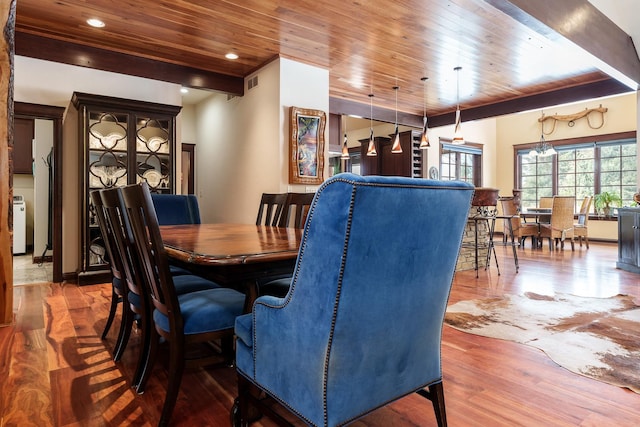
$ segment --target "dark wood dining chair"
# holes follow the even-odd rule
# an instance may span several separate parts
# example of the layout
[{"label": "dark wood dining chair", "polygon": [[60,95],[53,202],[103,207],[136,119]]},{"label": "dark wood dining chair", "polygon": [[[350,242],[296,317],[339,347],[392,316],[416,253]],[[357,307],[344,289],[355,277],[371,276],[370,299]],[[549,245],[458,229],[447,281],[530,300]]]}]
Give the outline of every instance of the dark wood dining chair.
[{"label": "dark wood dining chair", "polygon": [[[135,373],[132,382],[138,393],[144,392],[143,378],[147,378],[153,366],[149,357],[151,334],[151,327],[153,323],[151,316],[153,308],[150,295],[145,286],[143,279],[143,270],[134,247],[133,237],[119,188],[100,190],[100,195],[105,214],[106,223],[115,243],[116,253],[121,262],[123,269],[123,279],[126,284],[129,307],[139,325],[142,344]],[[218,284],[193,275],[185,274],[186,270],[178,270],[170,269],[173,280],[175,292],[179,295],[190,292],[195,292],[206,289],[219,288]],[[130,318],[126,326],[130,332],[134,318]]]},{"label": "dark wood dining chair", "polygon": [[[315,193],[288,193],[282,212],[278,226],[281,227],[304,228],[305,222]],[[288,292],[292,278],[291,275],[282,275],[278,277],[272,277],[263,279],[258,282],[259,295],[268,295],[280,297],[284,297]]]},{"label": "dark wood dining chair", "polygon": [[[143,183],[122,188],[122,194],[133,237],[134,247],[143,271],[145,290],[150,294],[154,307],[152,317],[155,328],[150,328],[152,335],[150,343],[147,366],[153,366],[161,337],[169,346],[169,360],[168,385],[159,425],[167,425],[174,408],[185,367],[211,365],[216,363],[226,365],[233,359],[232,346],[235,318],[242,314],[245,303],[245,295],[233,289],[220,287],[191,292],[180,295],[176,293],[173,278],[170,273],[168,261],[148,186]],[[219,342],[218,351],[196,359],[186,357],[188,349],[193,345]],[[143,389],[151,369],[147,369],[139,382]]]},{"label": "dark wood dining chair", "polygon": [[256,225],[260,225],[277,226],[279,222],[287,197],[287,193],[262,193],[261,199],[256,220]]},{"label": "dark wood dining chair", "polygon": [[278,226],[282,227],[303,228],[306,220],[309,209],[315,193],[288,193],[286,202],[285,202]]},{"label": "dark wood dining chair", "polygon": [[98,224],[105,247],[112,276],[112,291],[110,308],[109,313],[101,338],[105,340],[118,310],[118,306],[122,306],[120,327],[114,348],[114,361],[119,361],[128,343],[133,322],[133,314],[129,308],[129,304],[127,288],[125,282],[125,273],[123,261],[117,249],[115,238],[106,215],[104,205],[98,189],[90,193],[90,197],[94,208]]}]

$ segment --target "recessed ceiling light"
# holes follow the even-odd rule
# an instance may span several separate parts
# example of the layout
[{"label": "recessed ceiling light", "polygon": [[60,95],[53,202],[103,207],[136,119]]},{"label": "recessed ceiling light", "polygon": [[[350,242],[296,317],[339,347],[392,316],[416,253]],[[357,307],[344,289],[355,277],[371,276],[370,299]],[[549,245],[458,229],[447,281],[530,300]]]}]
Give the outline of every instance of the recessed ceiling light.
[{"label": "recessed ceiling light", "polygon": [[102,21],[98,19],[92,18],[93,19],[88,19],[86,22],[91,26],[97,28],[101,28],[105,27],[105,23]]},{"label": "recessed ceiling light", "polygon": [[238,59],[238,55],[234,53],[228,53],[224,56],[228,59],[233,60]]},{"label": "recessed ceiling light", "polygon": [[186,94],[190,91],[187,88],[183,87],[180,90],[180,91],[182,94]]}]

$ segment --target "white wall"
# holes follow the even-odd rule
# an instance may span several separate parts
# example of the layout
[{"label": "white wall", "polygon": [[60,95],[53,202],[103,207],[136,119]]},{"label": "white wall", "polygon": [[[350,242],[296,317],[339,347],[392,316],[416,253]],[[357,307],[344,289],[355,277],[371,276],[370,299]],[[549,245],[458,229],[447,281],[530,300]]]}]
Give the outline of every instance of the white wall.
[{"label": "white wall", "polygon": [[[226,95],[214,95],[196,106],[197,125],[196,172],[201,213],[203,222],[221,222],[254,223],[261,194],[267,192],[306,191],[312,188],[288,185],[288,147],[289,107],[294,106],[325,111],[328,117],[328,71],[284,59],[277,59],[248,77],[258,76],[258,86],[246,91],[242,98],[227,99]],[[329,162],[325,161],[325,178]]]}]

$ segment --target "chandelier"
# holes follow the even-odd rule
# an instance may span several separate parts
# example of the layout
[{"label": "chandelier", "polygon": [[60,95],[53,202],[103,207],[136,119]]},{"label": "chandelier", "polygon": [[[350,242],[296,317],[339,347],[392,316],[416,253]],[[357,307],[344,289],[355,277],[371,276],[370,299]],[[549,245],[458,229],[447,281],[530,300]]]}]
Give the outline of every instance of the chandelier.
[{"label": "chandelier", "polygon": [[[536,143],[535,147],[529,152],[529,156],[537,157],[535,156],[544,157],[553,155],[557,153],[553,146],[545,140],[544,136],[543,125],[543,120],[540,120],[541,126],[541,134],[540,141]],[[544,118],[544,113],[542,113],[542,118]]]}]

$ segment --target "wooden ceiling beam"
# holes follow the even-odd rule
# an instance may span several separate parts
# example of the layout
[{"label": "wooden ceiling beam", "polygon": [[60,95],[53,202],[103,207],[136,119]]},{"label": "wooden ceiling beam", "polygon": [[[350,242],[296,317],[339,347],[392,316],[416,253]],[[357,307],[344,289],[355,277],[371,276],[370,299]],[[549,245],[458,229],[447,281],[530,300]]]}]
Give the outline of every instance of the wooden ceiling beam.
[{"label": "wooden ceiling beam", "polygon": [[594,59],[594,65],[603,72],[625,84],[632,89],[637,90],[640,86],[640,59],[631,37],[627,34],[594,6],[586,0],[535,0],[484,0],[512,18],[551,40],[556,40],[560,37],[567,39],[591,55]]},{"label": "wooden ceiling beam", "polygon": [[149,59],[58,40],[34,35],[16,30],[15,41],[15,53],[18,55],[55,62],[101,70],[174,83],[193,88],[213,90],[239,96],[244,95],[244,79],[213,72]]}]

